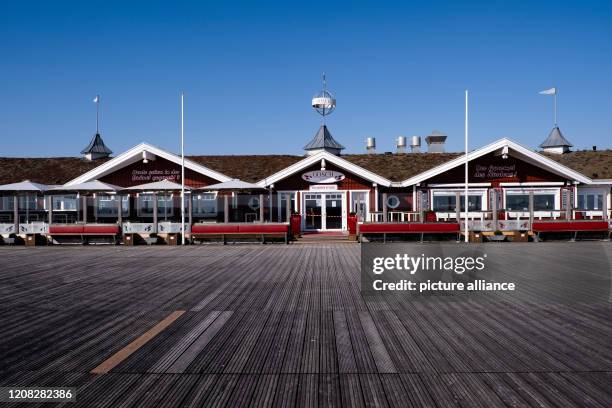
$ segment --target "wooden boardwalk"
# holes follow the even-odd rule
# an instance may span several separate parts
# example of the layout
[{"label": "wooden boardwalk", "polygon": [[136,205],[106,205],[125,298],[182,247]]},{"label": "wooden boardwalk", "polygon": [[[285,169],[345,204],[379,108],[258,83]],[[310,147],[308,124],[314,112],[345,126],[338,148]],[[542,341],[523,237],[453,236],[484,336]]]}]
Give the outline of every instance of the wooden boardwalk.
[{"label": "wooden boardwalk", "polygon": [[[496,407],[500,406],[579,407],[612,407],[612,311],[609,301],[575,304],[554,303],[528,296],[519,302],[496,294],[475,300],[450,300],[442,296],[405,300],[363,297],[360,292],[360,252],[357,244],[336,243],[316,245],[255,245],[175,247],[104,247],[0,248],[0,386],[77,386],[77,402],[65,406],[100,407],[196,406],[351,407]],[[555,244],[531,245],[529,251],[542,251],[542,256],[567,256],[597,243]],[[118,353],[118,357],[106,364],[107,374],[91,374],[92,370]],[[515,245],[498,246],[509,257],[520,255]],[[134,341],[134,349],[125,350]]]}]

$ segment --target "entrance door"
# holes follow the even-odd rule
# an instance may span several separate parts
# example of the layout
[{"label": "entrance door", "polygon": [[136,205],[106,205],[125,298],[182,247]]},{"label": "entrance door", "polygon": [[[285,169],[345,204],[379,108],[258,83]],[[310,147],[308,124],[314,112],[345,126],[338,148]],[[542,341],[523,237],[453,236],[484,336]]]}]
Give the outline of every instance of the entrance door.
[{"label": "entrance door", "polygon": [[333,230],[342,230],[344,225],[344,193],[304,193],[304,230],[316,230],[320,231]]},{"label": "entrance door", "polygon": [[304,194],[304,220],[306,230],[319,230],[323,229],[322,210],[322,194]]}]

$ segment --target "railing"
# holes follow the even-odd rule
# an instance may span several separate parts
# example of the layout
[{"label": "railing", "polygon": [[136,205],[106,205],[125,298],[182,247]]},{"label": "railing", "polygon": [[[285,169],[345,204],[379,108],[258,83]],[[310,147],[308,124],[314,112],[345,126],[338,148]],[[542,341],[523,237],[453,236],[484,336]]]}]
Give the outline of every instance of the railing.
[{"label": "railing", "polygon": [[[494,217],[492,211],[469,211],[467,219],[473,221],[477,220],[483,222]],[[442,220],[443,221],[456,220],[457,216],[456,210],[452,212],[436,212],[436,220],[438,221]],[[465,212],[460,212],[460,219],[465,219]]]},{"label": "railing", "polygon": [[[576,219],[603,219],[604,214],[603,210],[573,210],[573,218]],[[612,215],[612,211],[608,209],[608,213],[606,218],[610,219]]]},{"label": "railing", "polygon": [[7,235],[7,234],[16,233],[15,228],[15,224],[13,223],[0,223],[0,234]]},{"label": "railing", "polygon": [[[125,222],[122,226],[122,230],[124,234],[132,234],[134,233],[139,234],[162,233],[182,233],[182,226],[180,222],[158,222],[157,226],[153,223],[141,223]],[[186,221],[185,226],[187,232],[190,232],[190,225]]]},{"label": "railing", "polygon": [[33,222],[29,223],[19,223],[19,234],[47,234],[49,231],[49,224],[42,222]]}]

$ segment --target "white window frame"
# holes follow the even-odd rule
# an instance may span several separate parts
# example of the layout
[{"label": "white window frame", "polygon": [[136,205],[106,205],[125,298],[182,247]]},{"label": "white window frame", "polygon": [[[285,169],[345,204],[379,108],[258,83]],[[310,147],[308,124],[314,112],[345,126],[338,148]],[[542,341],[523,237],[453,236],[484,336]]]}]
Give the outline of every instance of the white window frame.
[{"label": "white window frame", "polygon": [[[204,192],[200,193],[195,193],[191,195],[192,205],[192,217],[202,218],[206,219],[207,218],[215,219],[218,215],[218,196],[217,192]],[[208,217],[206,216],[213,214],[213,213],[209,213],[198,211],[194,211],[194,207],[193,205],[194,201],[210,201],[214,203],[214,216]]]},{"label": "white window frame", "polygon": [[554,206],[553,210],[534,210],[534,217],[539,217],[539,218],[552,216],[554,218],[560,217],[561,211],[561,187],[553,188],[523,188],[503,187],[503,208],[508,211],[510,217],[512,218],[529,217],[529,210],[521,211],[523,210],[507,210],[507,201],[507,195],[528,195],[533,191],[534,195],[547,195],[554,194]]},{"label": "white window frame", "polygon": [[[79,195],[77,194],[75,195],[53,195],[51,199],[51,206],[54,211],[78,211],[79,203],[78,204]],[[75,206],[74,208],[66,208],[66,199],[74,200]],[[60,208],[55,208],[55,204],[58,200],[61,203]]]},{"label": "white window frame", "polygon": [[[277,219],[280,223],[282,219],[282,215],[280,210],[283,202],[287,199],[282,196],[290,193],[292,195],[291,202],[291,213],[297,212],[298,202],[298,190],[283,190],[281,191],[277,191],[277,206],[278,204]],[[289,222],[289,220],[286,221]]]},{"label": "white window frame", "polygon": [[[429,199],[429,209],[433,211],[434,201],[434,196],[455,196],[458,191],[461,197],[466,193],[464,189],[457,188],[455,189],[432,189]],[[468,196],[481,196],[481,209],[476,212],[468,212],[471,214],[480,213],[484,211],[488,211],[487,189],[468,189]],[[457,211],[453,210],[448,212],[450,217],[455,217]],[[466,213],[463,210],[462,213]]]},{"label": "white window frame", "polygon": [[349,215],[353,210],[355,201],[353,197],[353,193],[361,193],[365,194],[366,213],[364,215],[364,221],[367,221],[369,219],[370,209],[370,190],[348,190],[349,196],[349,207],[348,211]]}]

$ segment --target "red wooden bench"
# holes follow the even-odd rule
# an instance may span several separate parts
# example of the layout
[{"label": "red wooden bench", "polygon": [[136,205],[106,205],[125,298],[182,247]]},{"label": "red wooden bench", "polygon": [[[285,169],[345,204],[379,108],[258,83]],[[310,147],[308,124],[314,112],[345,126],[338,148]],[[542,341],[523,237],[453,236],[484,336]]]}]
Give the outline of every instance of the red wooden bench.
[{"label": "red wooden bench", "polygon": [[287,244],[290,231],[289,224],[285,223],[237,223],[235,224],[194,224],[191,228],[191,237],[196,239],[201,238],[207,238],[220,237],[224,244],[227,238],[237,238],[249,236],[256,236],[261,238],[261,242],[264,243],[266,237],[275,237],[284,239]]},{"label": "red wooden bench", "polygon": [[383,241],[386,241],[386,234],[420,234],[422,240],[424,234],[459,234],[460,230],[460,225],[457,223],[439,223],[364,223],[358,225],[358,234],[360,238],[364,235],[372,234],[370,235],[383,235]]},{"label": "red wooden bench", "polygon": [[576,239],[578,232],[609,232],[610,228],[607,221],[577,220],[579,221],[545,221],[533,222],[532,226],[532,230],[539,239],[540,233],[546,233],[569,232],[574,234],[572,239]]},{"label": "red wooden bench", "polygon": [[48,235],[52,237],[78,237],[82,243],[87,243],[88,238],[95,239],[94,237],[113,237],[113,243],[117,243],[117,239],[121,233],[121,229],[119,225],[113,224],[66,224],[62,225],[54,224],[50,224]]}]

